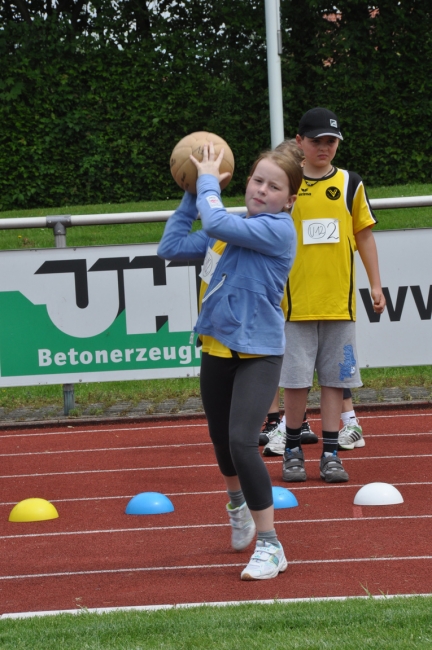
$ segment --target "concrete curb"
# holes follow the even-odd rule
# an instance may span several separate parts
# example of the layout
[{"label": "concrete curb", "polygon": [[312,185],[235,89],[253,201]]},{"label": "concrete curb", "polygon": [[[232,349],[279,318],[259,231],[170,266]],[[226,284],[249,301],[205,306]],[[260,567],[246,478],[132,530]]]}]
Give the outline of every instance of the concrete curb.
[{"label": "concrete curb", "polygon": [[[94,417],[62,417],[40,420],[28,420],[22,421],[12,420],[0,422],[0,430],[13,430],[35,428],[69,427],[74,428],[78,426],[121,424],[160,422],[197,419],[205,419],[205,413],[201,410],[198,411],[180,411],[167,413],[159,412],[150,414],[128,415],[113,417],[106,416]],[[388,401],[384,402],[355,403],[355,409],[357,413],[399,409],[404,410],[416,410],[432,407],[432,400],[403,400],[392,402]],[[308,413],[315,415],[320,413],[320,405],[308,404]]]}]

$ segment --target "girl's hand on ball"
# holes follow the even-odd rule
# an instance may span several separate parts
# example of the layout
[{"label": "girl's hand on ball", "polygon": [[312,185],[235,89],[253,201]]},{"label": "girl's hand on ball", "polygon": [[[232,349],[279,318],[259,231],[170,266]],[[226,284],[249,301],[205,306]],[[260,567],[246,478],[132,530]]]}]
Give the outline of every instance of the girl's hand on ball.
[{"label": "girl's hand on ball", "polygon": [[218,179],[219,183],[231,177],[233,175],[229,172],[227,172],[220,174],[219,169],[223,159],[224,153],[223,147],[216,159],[215,156],[214,146],[212,142],[209,143],[211,144],[203,146],[203,157],[201,162],[196,159],[193,155],[190,155],[190,159],[197,168],[198,177],[204,174],[209,174],[214,176]]}]

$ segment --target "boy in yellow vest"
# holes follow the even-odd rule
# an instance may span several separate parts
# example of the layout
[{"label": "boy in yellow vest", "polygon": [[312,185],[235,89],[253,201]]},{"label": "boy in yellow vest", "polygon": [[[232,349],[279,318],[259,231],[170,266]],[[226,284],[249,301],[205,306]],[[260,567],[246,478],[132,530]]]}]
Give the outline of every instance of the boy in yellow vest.
[{"label": "boy in yellow vest", "polygon": [[337,454],[340,416],[344,389],[362,386],[357,360],[355,333],[355,321],[356,315],[354,253],[358,250],[369,279],[373,308],[376,313],[383,313],[385,306],[385,299],[382,291],[376,246],[372,231],[376,221],[371,209],[362,180],[356,173],[336,168],[332,163],[342,136],[337,116],[330,110],[319,107],[307,111],[300,120],[296,141],[304,155],[304,176],[292,214],[298,240],[297,253],[288,281],[288,313],[285,331],[286,345],[280,383],[284,390],[286,425],[286,447],[283,460],[283,480],[289,482],[306,481],[303,452],[301,446],[301,430],[306,406],[308,387],[312,385],[313,375],[316,368],[321,389],[321,409],[323,452],[320,462],[320,477],[328,483],[346,482],[350,479]]}]

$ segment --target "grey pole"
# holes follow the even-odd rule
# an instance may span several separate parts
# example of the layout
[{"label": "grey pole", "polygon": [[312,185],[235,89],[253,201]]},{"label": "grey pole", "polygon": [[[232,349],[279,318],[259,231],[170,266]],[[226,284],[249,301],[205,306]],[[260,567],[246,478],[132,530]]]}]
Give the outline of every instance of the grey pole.
[{"label": "grey pole", "polygon": [[280,17],[279,0],[265,0],[266,37],[267,47],[268,80],[269,88],[270,123],[271,133],[271,145],[273,149],[284,140],[283,100],[282,95],[282,81],[280,56],[282,52],[282,43],[280,23]]},{"label": "grey pole", "polygon": [[[53,228],[56,248],[64,248],[67,246],[66,241],[66,227],[71,226],[71,217],[69,216],[55,216],[46,218],[46,226]],[[64,409],[64,415],[69,415],[70,410],[75,407],[74,388],[74,384],[64,384],[63,387]]]}]

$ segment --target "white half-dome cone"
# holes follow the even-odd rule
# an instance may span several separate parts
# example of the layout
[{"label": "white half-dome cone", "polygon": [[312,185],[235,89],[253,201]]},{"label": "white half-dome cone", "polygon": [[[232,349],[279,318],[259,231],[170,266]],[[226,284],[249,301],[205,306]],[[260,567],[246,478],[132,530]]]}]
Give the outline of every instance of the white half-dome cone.
[{"label": "white half-dome cone", "polygon": [[401,494],[393,485],[385,483],[376,482],[368,484],[359,489],[354,498],[354,504],[362,506],[383,505],[390,505],[403,503],[403,498]]}]

